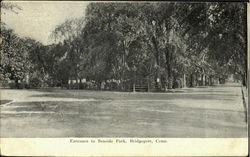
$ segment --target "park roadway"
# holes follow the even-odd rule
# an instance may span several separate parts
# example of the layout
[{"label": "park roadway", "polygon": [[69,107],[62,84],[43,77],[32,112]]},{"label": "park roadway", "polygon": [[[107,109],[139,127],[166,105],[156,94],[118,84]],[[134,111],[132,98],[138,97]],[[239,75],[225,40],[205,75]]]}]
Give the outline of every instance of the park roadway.
[{"label": "park roadway", "polygon": [[218,137],[225,138],[232,138],[247,137],[246,108],[243,103],[242,88],[239,84],[226,84],[218,86],[178,89],[165,93],[137,93],[115,92],[102,91],[72,90],[11,90],[3,89],[1,92],[1,137],[161,137],[165,138],[169,137],[182,138],[194,137],[201,138],[207,137],[212,138]]}]

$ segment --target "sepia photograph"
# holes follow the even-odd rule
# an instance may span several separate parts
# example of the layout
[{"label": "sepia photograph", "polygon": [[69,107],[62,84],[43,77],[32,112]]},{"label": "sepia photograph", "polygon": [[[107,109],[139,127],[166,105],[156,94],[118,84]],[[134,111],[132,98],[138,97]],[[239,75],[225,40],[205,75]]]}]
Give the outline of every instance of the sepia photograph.
[{"label": "sepia photograph", "polygon": [[[109,143],[109,138],[131,138],[129,143],[146,143],[148,138],[162,138],[155,143],[168,143],[164,138],[202,138],[206,139],[215,138],[239,138],[248,139],[248,133],[248,58],[247,2],[135,2],[47,1],[2,1],[1,6],[1,53],[0,76],[1,83],[0,108],[0,138],[72,138],[70,142],[85,142],[73,138],[106,138],[106,140],[99,139],[98,142]],[[121,139],[118,143],[127,143]]]}]

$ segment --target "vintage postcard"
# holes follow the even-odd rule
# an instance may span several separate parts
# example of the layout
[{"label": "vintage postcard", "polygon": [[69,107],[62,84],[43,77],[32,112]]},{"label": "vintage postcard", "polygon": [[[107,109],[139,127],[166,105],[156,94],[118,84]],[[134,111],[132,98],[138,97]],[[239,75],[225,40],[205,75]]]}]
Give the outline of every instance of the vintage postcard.
[{"label": "vintage postcard", "polygon": [[245,2],[140,2],[132,1],[128,2],[60,1],[2,1],[1,6],[1,63],[0,70],[1,88],[0,119],[1,155],[16,156],[194,156],[248,156],[248,99],[249,73],[248,69],[249,33],[248,29],[249,19],[249,3]]}]

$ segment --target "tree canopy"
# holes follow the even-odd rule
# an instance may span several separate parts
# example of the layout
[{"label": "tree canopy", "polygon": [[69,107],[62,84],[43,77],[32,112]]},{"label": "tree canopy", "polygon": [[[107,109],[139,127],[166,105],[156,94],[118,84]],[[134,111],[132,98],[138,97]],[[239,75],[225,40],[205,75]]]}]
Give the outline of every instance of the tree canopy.
[{"label": "tree canopy", "polygon": [[141,82],[147,78],[148,83],[161,89],[170,89],[178,87],[205,85],[212,85],[217,78],[222,83],[228,76],[233,75],[245,85],[247,68],[247,36],[246,3],[187,3],[167,2],[152,3],[148,2],[138,3],[97,3],[91,2],[86,9],[86,14],[84,18],[67,20],[56,27],[50,36],[56,42],[50,46],[45,46],[31,39],[24,39],[17,36],[11,29],[7,29],[2,24],[2,61],[1,65],[3,78],[16,79],[22,79],[27,72],[36,71],[43,81],[47,80],[51,86],[56,85],[65,86],[69,80],[75,80],[78,85],[83,78],[94,81],[100,86],[102,82],[106,82],[109,80],[115,80],[119,82],[119,88],[124,90],[128,84]]}]

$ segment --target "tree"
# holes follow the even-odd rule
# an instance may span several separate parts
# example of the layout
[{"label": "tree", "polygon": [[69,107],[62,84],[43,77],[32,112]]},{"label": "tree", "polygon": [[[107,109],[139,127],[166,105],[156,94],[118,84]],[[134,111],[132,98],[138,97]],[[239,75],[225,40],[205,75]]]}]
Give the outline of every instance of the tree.
[{"label": "tree", "polygon": [[[77,85],[80,75],[80,63],[82,55],[84,52],[84,45],[82,40],[81,39],[81,32],[83,28],[85,23],[84,19],[73,19],[71,20],[67,20],[63,23],[57,26],[51,35],[51,36],[58,44],[53,51],[59,51],[61,52],[55,54],[60,54],[58,59],[57,62],[59,62],[59,66],[63,66],[65,70],[69,70],[64,74],[68,74],[67,80],[69,79],[73,79],[73,78],[77,81]],[[66,76],[60,81],[65,83],[66,77]]]},{"label": "tree", "polygon": [[2,39],[1,56],[1,71],[2,77],[0,78],[6,79],[10,79],[15,80],[16,83],[20,80],[24,79],[29,67],[28,55],[28,51],[29,51],[28,47],[26,44],[26,40],[18,37],[11,29],[7,29],[3,24],[1,28]]},{"label": "tree", "polygon": [[[214,78],[226,78],[229,74],[242,75],[246,75],[246,60],[241,62],[242,58],[246,57],[245,48],[246,50],[246,22],[244,16],[240,16],[247,10],[245,6],[237,4],[203,3],[185,3],[181,4],[172,2],[170,3],[92,3],[88,5],[85,19],[69,20],[57,27],[54,32],[55,39],[59,39],[59,44],[62,49],[62,57],[57,60],[65,65],[65,69],[69,69],[69,77],[73,77],[77,80],[80,77],[86,77],[99,83],[112,79],[116,79],[121,81],[121,88],[124,89],[126,83],[132,80],[134,83],[139,80],[149,76],[154,78],[156,85],[160,88],[164,87],[169,89],[177,87],[186,86],[186,82],[189,82],[189,86],[206,85],[211,85]],[[233,24],[236,20],[239,24]]]}]

